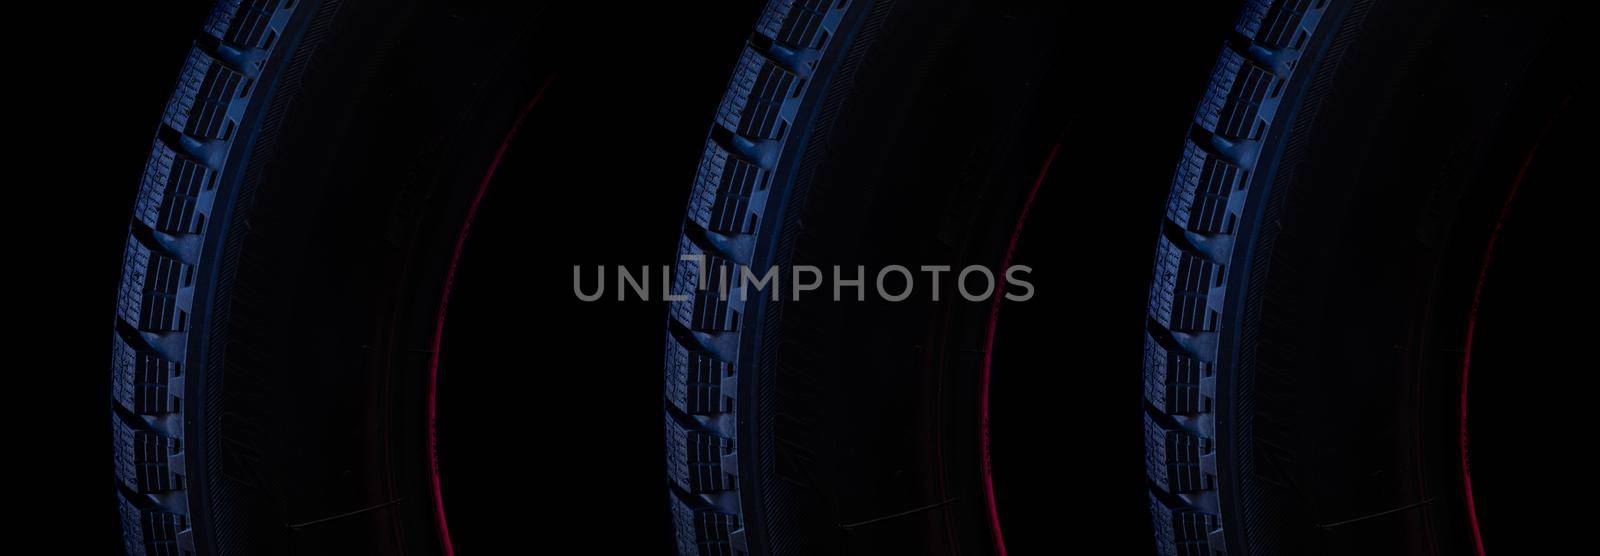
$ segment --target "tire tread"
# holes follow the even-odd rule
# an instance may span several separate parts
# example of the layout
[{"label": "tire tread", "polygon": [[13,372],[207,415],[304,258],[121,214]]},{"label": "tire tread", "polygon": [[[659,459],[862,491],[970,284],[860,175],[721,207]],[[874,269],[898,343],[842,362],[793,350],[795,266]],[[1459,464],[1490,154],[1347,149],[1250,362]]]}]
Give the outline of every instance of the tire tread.
[{"label": "tire tread", "polygon": [[[753,244],[768,205],[768,186],[811,85],[810,73],[832,44],[831,40],[847,11],[869,3],[862,0],[770,0],[760,14],[719,103],[690,194],[670,292],[680,300],[670,302],[664,366],[666,453],[670,499],[679,554],[687,555],[731,555],[747,553],[739,491],[735,429],[739,346],[744,331],[744,302],[719,295],[719,277],[726,273],[731,283],[751,260]],[[709,287],[700,288],[702,272]]]},{"label": "tire tread", "polygon": [[1301,49],[1322,21],[1330,0],[1251,0],[1246,3],[1229,40],[1220,51],[1184,144],[1168,197],[1161,236],[1157,243],[1148,305],[1145,356],[1143,360],[1146,462],[1152,520],[1159,554],[1193,556],[1226,554],[1216,459],[1216,382],[1217,340],[1225,298],[1238,293],[1227,291],[1229,266],[1237,228],[1256,167],[1259,144],[1276,122],[1285,84],[1295,76]]},{"label": "tire tread", "polygon": [[198,248],[206,233],[218,180],[246,110],[263,100],[253,81],[261,66],[268,59],[299,0],[221,0],[214,5],[184,61],[161,118],[143,174],[132,213],[117,296],[112,346],[111,401],[113,449],[125,549],[131,555],[181,556],[195,554],[184,457],[184,383]]}]

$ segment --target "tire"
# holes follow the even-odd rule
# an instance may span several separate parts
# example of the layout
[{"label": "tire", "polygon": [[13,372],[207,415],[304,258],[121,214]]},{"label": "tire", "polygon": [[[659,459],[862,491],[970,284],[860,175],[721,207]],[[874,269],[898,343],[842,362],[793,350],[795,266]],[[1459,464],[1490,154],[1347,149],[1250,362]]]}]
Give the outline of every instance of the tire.
[{"label": "tire", "polygon": [[1465,484],[1465,438],[1456,433],[1462,349],[1476,271],[1530,146],[1536,144],[1573,88],[1569,69],[1570,12],[1556,2],[1487,8],[1426,1],[1250,0],[1224,47],[1196,113],[1170,190],[1150,287],[1144,364],[1146,448],[1151,510],[1158,551],[1163,554],[1481,554],[1483,543]]},{"label": "tire", "polygon": [[452,243],[496,149],[542,81],[528,12],[481,7],[445,12],[435,3],[320,0],[221,0],[213,8],[185,61],[153,143],[129,229],[114,323],[111,408],[117,483],[125,545],[129,554],[443,553],[448,543],[429,486],[430,448],[424,440],[427,361],[407,354],[430,347]]},{"label": "tire", "polygon": [[1062,90],[1060,13],[1027,3],[773,0],[767,4],[738,62],[706,142],[681,233],[672,289],[665,348],[665,426],[668,493],[679,554],[775,554],[988,553],[998,543],[984,508],[977,414],[978,370],[962,350],[981,349],[989,305],[948,301],[957,296],[946,280],[945,302],[792,301],[790,276],[778,273],[780,299],[723,300],[695,283],[702,272],[808,266],[877,269],[889,264],[984,264],[997,268],[1033,176],[1065,122],[1061,105],[1040,101]]}]

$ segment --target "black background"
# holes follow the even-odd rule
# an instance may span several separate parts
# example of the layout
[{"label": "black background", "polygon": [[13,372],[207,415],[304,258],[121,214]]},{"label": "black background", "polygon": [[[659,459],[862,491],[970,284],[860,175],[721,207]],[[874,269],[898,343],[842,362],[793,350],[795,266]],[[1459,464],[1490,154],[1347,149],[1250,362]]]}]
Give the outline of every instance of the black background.
[{"label": "black background", "polygon": [[[482,240],[470,247],[461,282],[462,307],[505,303],[539,312],[461,343],[521,355],[499,372],[538,373],[540,389],[511,391],[482,404],[503,412],[500,429],[483,432],[501,447],[477,449],[485,458],[473,486],[496,505],[501,533],[532,539],[550,536],[610,552],[665,553],[667,536],[660,422],[663,305],[638,302],[578,303],[567,290],[527,292],[527,299],[473,299],[471,292],[512,292],[521,276],[539,274],[564,284],[573,264],[663,265],[673,259],[679,223],[708,124],[761,1],[632,4],[569,23],[577,38],[559,55],[571,59],[547,102],[572,140],[611,155],[571,159],[546,135],[546,148],[518,145],[489,199],[475,237],[539,236],[522,261],[486,256]],[[1056,319],[1061,347],[1049,364],[1076,378],[1036,418],[1061,423],[1060,436],[1041,443],[1036,457],[1059,467],[1048,506],[1024,508],[1061,525],[1068,536],[1092,535],[1122,554],[1148,550],[1138,374],[1145,290],[1161,204],[1190,114],[1240,3],[1222,2],[1084,8],[1072,31],[1084,35],[1083,87],[1095,90],[1071,126],[1081,148],[1061,155],[1072,179],[1058,180],[1040,198],[1057,234],[1071,238],[1072,254],[1042,270],[1035,280],[1044,296],[1070,301],[1071,313]],[[45,432],[46,444],[25,443],[11,455],[31,468],[12,477],[41,492],[26,499],[61,532],[47,535],[73,551],[114,554],[122,549],[112,481],[107,380],[111,316],[129,212],[151,139],[180,63],[212,2],[192,0],[63,8],[31,19],[67,31],[33,41],[26,80],[40,83],[45,107],[20,116],[41,117],[35,142],[46,157],[20,166],[44,171],[32,177],[12,175],[12,183],[47,198],[12,208],[44,219],[21,235],[8,265],[50,291],[39,321],[55,343],[22,346],[9,368],[48,384],[22,383],[13,397],[44,399],[43,409],[26,409],[22,427]],[[534,197],[507,192],[538,188],[591,193],[604,212],[540,205]]]}]

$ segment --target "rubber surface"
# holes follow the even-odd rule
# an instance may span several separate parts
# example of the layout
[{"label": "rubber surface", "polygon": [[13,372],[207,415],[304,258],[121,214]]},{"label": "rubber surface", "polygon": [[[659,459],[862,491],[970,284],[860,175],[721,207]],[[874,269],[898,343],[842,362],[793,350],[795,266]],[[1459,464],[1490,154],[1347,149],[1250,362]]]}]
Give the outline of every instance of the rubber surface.
[{"label": "rubber surface", "polygon": [[535,55],[536,6],[483,6],[483,11],[440,2],[353,2],[334,0],[220,2],[194,47],[161,124],[135,212],[118,302],[115,421],[127,550],[137,554],[435,553],[443,548],[434,526],[437,495],[429,488],[426,399],[427,358],[419,358],[436,332],[438,305],[454,240],[476,189],[519,108],[533,96],[543,72]]},{"label": "rubber surface", "polygon": [[1460,360],[1476,277],[1509,186],[1552,109],[1567,89],[1566,5],[1552,1],[1490,6],[1427,0],[1251,0],[1228,35],[1188,131],[1163,216],[1147,305],[1143,369],[1146,472],[1157,551],[1163,554],[1369,554],[1472,553],[1477,548],[1459,442]]},{"label": "rubber surface", "polygon": [[184,384],[190,336],[190,311],[195,295],[195,269],[209,224],[219,176],[230,167],[229,154],[245,111],[265,97],[256,81],[268,59],[281,49],[280,38],[300,3],[293,0],[224,0],[215,5],[185,63],[164,114],[142,179],[126,245],[113,340],[112,401],[115,454],[125,544],[130,555],[180,555],[194,552],[188,501],[188,474],[184,464],[185,437]]},{"label": "rubber surface", "polygon": [[681,554],[974,554],[995,551],[996,540],[982,488],[978,358],[990,306],[950,301],[956,294],[899,304],[846,297],[809,303],[758,296],[721,302],[715,291],[700,292],[695,279],[745,267],[871,269],[894,264],[999,265],[1039,166],[1065,122],[1050,99],[1067,87],[1061,11],[1054,6],[948,0],[917,3],[857,0],[850,2],[768,2],[719,106],[688,204],[674,281],[666,350],[666,448],[677,548]]},{"label": "rubber surface", "polygon": [[745,329],[742,325],[743,303],[717,299],[716,291],[698,291],[696,280],[702,270],[710,277],[748,264],[765,208],[777,152],[783,152],[798,111],[814,85],[820,59],[844,41],[831,41],[845,15],[870,3],[862,0],[771,0],[764,9],[736,65],[700,162],[679,247],[672,292],[687,299],[672,302],[666,344],[666,463],[671,484],[669,495],[680,554],[733,554],[746,552],[738,479],[735,399],[739,384],[736,364]]},{"label": "rubber surface", "polygon": [[1150,504],[1158,551],[1168,555],[1204,555],[1226,553],[1220,507],[1216,448],[1218,330],[1221,302],[1228,296],[1226,277],[1240,219],[1266,131],[1282,119],[1279,113],[1286,85],[1300,74],[1301,58],[1313,34],[1328,26],[1325,16],[1330,0],[1251,0],[1246,5],[1214,68],[1206,92],[1197,109],[1169,195],[1162,232],[1157,244],[1149,299],[1144,364],[1146,465],[1150,486]]}]

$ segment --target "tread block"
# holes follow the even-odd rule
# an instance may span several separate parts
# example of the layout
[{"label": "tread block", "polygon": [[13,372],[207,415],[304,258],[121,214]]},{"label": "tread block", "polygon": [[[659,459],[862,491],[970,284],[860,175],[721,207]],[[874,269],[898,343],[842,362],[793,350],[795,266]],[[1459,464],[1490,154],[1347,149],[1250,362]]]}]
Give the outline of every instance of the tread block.
[{"label": "tread block", "polygon": [[1207,153],[1194,144],[1193,140],[1186,140],[1181,160],[1173,183],[1169,191],[1166,209],[1166,217],[1181,227],[1189,228],[1196,198],[1199,193],[1200,176],[1203,172],[1207,157]]},{"label": "tread block", "polygon": [[1208,130],[1231,139],[1259,140],[1269,123],[1270,113],[1263,113],[1263,104],[1281,94],[1281,84],[1285,82],[1271,71],[1243,58],[1236,53],[1231,53],[1239,58],[1235,72],[1231,77],[1221,107],[1214,113],[1210,113],[1197,121]]},{"label": "tread block", "polygon": [[245,48],[263,48],[270,46],[273,36],[270,26],[273,17],[283,10],[292,9],[294,2],[290,0],[223,0],[214,10],[205,27],[205,31],[220,40]]},{"label": "tread block", "polygon": [[1236,32],[1248,39],[1252,40],[1256,38],[1265,19],[1272,6],[1272,0],[1248,0],[1242,8],[1240,16],[1235,26]]},{"label": "tread block", "polygon": [[1194,123],[1207,131],[1229,139],[1259,140],[1269,124],[1279,97],[1286,80],[1231,48],[1224,48],[1210,77],[1208,88],[1194,116]]},{"label": "tread block", "polygon": [[688,492],[699,493],[722,491],[736,488],[734,477],[722,468],[722,457],[733,452],[732,440],[704,431],[689,429],[668,413],[666,417],[666,439],[668,451],[667,465],[669,475],[678,486]]},{"label": "tread block", "polygon": [[1186,141],[1183,155],[1168,202],[1167,217],[1185,229],[1206,234],[1232,234],[1236,228],[1239,208],[1230,206],[1233,194],[1243,189],[1248,181],[1249,172],[1222,158],[1214,156],[1199,147],[1192,141]]},{"label": "tread block", "polygon": [[216,187],[217,173],[172,149],[159,140],[154,145],[143,176],[135,210],[135,218],[153,230],[174,234],[197,234],[203,231],[205,220],[210,210],[209,199],[202,196]]},{"label": "tread block", "polygon": [[1208,332],[1217,330],[1220,314],[1209,304],[1212,288],[1222,285],[1225,267],[1179,247],[1167,238],[1161,237],[1156,252],[1156,274],[1149,303],[1150,315],[1156,322],[1174,332]]},{"label": "tread block", "polygon": [[821,46],[821,39],[824,35],[825,22],[829,9],[845,9],[850,2],[846,0],[773,0],[768,3],[756,26],[756,32],[778,43],[797,48],[809,49]]},{"label": "tread block", "polygon": [[1145,388],[1146,400],[1164,413],[1178,415],[1192,415],[1212,412],[1214,401],[1205,393],[1201,384],[1203,379],[1211,377],[1214,372],[1213,364],[1190,356],[1182,351],[1167,350],[1153,337],[1147,334],[1145,345]]},{"label": "tread block", "polygon": [[182,374],[182,364],[166,360],[154,354],[137,349],[124,340],[121,334],[113,334],[113,396],[115,401],[134,414],[156,416],[177,412],[181,406],[176,392],[169,391],[170,380]]},{"label": "tread block", "polygon": [[1227,106],[1229,94],[1233,89],[1235,79],[1240,69],[1246,62],[1242,55],[1229,48],[1223,48],[1210,76],[1207,90],[1195,113],[1194,122],[1202,128],[1215,132],[1222,118],[1221,114]]},{"label": "tread block", "polygon": [[[739,267],[723,257],[705,251],[684,236],[680,241],[679,256],[697,257],[701,259],[679,259],[673,277],[672,294],[684,298],[671,303],[671,312],[674,318],[692,331],[709,332],[727,332],[739,330],[741,315],[740,305],[735,303],[736,295],[723,296],[720,285],[725,276],[730,291],[737,282]],[[706,287],[702,289],[700,282],[703,275]]]},{"label": "tread block", "polygon": [[1219,528],[1219,520],[1215,515],[1187,508],[1172,508],[1152,494],[1150,498],[1151,512],[1159,550],[1163,554],[1172,554],[1180,556],[1212,556],[1213,552],[1208,539],[1212,532]]},{"label": "tread block", "polygon": [[708,140],[700,162],[689,208],[689,218],[706,230],[728,234],[750,234],[756,231],[770,176],[764,168],[729,152],[714,141]]},{"label": "tread block", "polygon": [[1179,493],[1192,493],[1214,489],[1215,477],[1202,471],[1202,457],[1212,453],[1214,448],[1211,439],[1200,436],[1185,430],[1168,427],[1146,414],[1145,427],[1148,478],[1168,492]]},{"label": "tread block", "polygon": [[156,431],[137,429],[120,417],[113,416],[113,424],[118,478],[128,488],[137,493],[148,493],[165,492],[182,488],[182,480],[169,463],[169,457],[181,454],[181,440],[166,436]]},{"label": "tread block", "polygon": [[732,513],[724,512],[708,506],[694,505],[684,500],[679,496],[669,494],[675,526],[678,553],[682,555],[717,556],[732,556],[745,553],[737,549],[730,540],[735,532],[740,528],[739,516]]},{"label": "tread block", "polygon": [[723,380],[734,375],[734,364],[718,360],[707,352],[686,348],[684,343],[669,334],[666,340],[666,394],[670,403],[685,414],[694,415],[706,415],[720,413],[731,413],[734,409],[732,392],[723,392],[721,385]]},{"label": "tread block", "polygon": [[187,516],[171,512],[155,507],[145,507],[133,502],[125,495],[120,495],[119,499],[121,510],[124,544],[131,556],[186,556],[194,553],[180,545],[180,537],[189,527]]},{"label": "tread block", "polygon": [[729,87],[719,107],[716,118],[724,127],[748,138],[773,140],[782,138],[787,132],[789,120],[785,115],[786,104],[794,104],[793,94],[799,90],[800,78],[753,49],[747,46],[736,65]]},{"label": "tread block", "polygon": [[1299,47],[1299,37],[1306,32],[1300,26],[1308,10],[1325,8],[1327,0],[1281,0],[1273,3],[1271,8],[1265,12],[1255,33],[1249,36],[1255,41],[1270,48]]},{"label": "tread block", "polygon": [[238,122],[230,112],[233,103],[240,100],[240,90],[247,81],[244,75],[227,67],[198,47],[192,49],[181,73],[177,87],[166,109],[163,120],[165,124],[190,136],[201,139],[229,140]]},{"label": "tread block", "polygon": [[118,293],[118,310],[123,319],[143,331],[162,332],[177,332],[186,330],[188,318],[188,301],[184,292],[192,282],[192,268],[162,253],[153,251],[135,238],[130,238],[125,249],[124,270]]},{"label": "tread block", "polygon": [[220,40],[226,35],[234,17],[238,11],[243,0],[219,0],[214,6],[202,28],[202,32],[207,35]]}]

